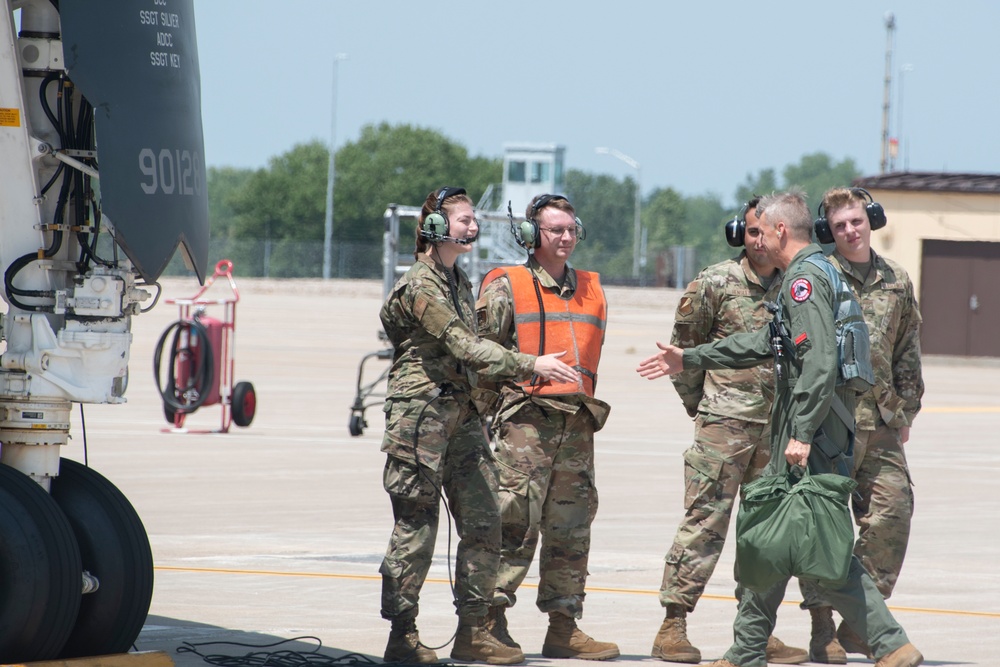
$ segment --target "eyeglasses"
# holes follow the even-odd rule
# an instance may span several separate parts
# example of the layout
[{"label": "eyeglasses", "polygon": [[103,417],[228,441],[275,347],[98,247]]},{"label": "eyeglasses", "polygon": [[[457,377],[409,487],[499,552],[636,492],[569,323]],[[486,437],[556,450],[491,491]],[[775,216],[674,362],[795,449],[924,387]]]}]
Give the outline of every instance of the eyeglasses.
[{"label": "eyeglasses", "polygon": [[553,228],[551,227],[539,227],[539,229],[548,233],[557,238],[562,236],[567,233],[572,237],[575,238],[579,236],[579,229],[576,225],[572,227]]}]

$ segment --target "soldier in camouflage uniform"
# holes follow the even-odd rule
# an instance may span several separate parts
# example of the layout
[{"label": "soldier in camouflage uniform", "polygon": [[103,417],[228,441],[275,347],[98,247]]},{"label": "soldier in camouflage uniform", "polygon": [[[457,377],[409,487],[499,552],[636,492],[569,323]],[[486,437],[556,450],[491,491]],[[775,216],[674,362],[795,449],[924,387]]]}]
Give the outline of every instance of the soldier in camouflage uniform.
[{"label": "soldier in camouflage uniform", "polygon": [[[830,259],[844,274],[862,308],[871,334],[871,356],[876,382],[874,388],[858,398],[856,410],[855,477],[858,485],[852,508],[859,532],[854,551],[886,599],[890,597],[902,566],[907,547],[914,504],[911,481],[904,451],[911,425],[920,408],[923,391],[919,337],[921,318],[912,282],[901,265],[872,251],[870,242],[872,229],[884,225],[884,212],[863,188],[834,188],[823,197],[817,232],[822,240],[836,243]],[[845,664],[847,653],[871,654],[867,645],[842,622],[834,635],[832,612],[813,587],[803,586],[804,605],[814,616],[814,661]]]},{"label": "soldier in camouflage uniform", "polygon": [[[761,232],[756,243],[784,273],[779,305],[790,339],[783,357],[784,374],[777,373],[771,423],[772,472],[783,472],[789,465],[807,466],[811,473],[849,473],[846,467],[837,464],[852,452],[856,390],[847,379],[870,376],[871,371],[865,341],[869,336],[850,289],[821,253],[821,247],[810,243],[812,224],[803,196],[791,192],[765,197],[758,206]],[[846,581],[824,587],[824,596],[863,637],[877,659],[874,667],[917,667],[924,660],[889,611],[881,594],[856,556],[852,556]],[[688,369],[744,368],[762,363],[772,357],[771,334],[767,329],[741,334],[687,349],[656,343],[661,352],[641,362],[637,370],[642,377],[653,379]],[[764,592],[743,590],[734,624],[734,642],[723,658],[710,667],[767,667],[766,647],[787,583],[787,578]],[[864,353],[855,358],[840,354],[840,331],[852,335],[843,345]]]},{"label": "soldier in camouflage uniform", "polygon": [[443,188],[428,195],[418,223],[416,261],[394,287],[379,315],[394,351],[385,406],[386,428],[382,449],[387,455],[383,482],[391,501],[395,523],[380,573],[383,578],[381,615],[393,623],[384,658],[387,662],[436,663],[435,652],[421,645],[415,624],[419,593],[432,561],[442,492],[446,493],[460,539],[457,551],[455,602],[460,623],[452,655],[453,659],[511,665],[524,661],[523,654],[495,640],[484,625],[493,591],[500,554],[500,518],[497,497],[497,473],[484,432],[484,424],[472,399],[477,373],[496,379],[538,377],[573,381],[579,374],[552,355],[540,357],[510,351],[492,342],[479,339],[473,329],[473,299],[469,279],[455,264],[456,257],[472,248],[478,229],[471,202],[462,188]]},{"label": "soldier in camouflage uniform", "polygon": [[590,546],[590,528],[598,507],[594,465],[594,433],[604,426],[610,406],[594,397],[599,358],[604,339],[607,303],[596,273],[575,270],[566,264],[584,230],[568,200],[559,195],[541,195],[532,199],[521,227],[513,227],[516,239],[530,252],[526,265],[493,270],[484,278],[477,309],[479,335],[512,350],[535,353],[567,350],[566,359],[582,373],[579,381],[571,383],[501,383],[493,424],[494,442],[500,473],[500,493],[503,527],[501,561],[491,612],[493,633],[509,645],[517,646],[507,630],[505,610],[516,602],[516,591],[526,576],[541,538],[537,608],[549,616],[549,627],[541,650],[544,657],[604,660],[619,656],[617,644],[596,641],[577,628],[576,620],[582,616]]},{"label": "soldier in camouflage uniform", "polygon": [[[770,459],[768,422],[773,395],[773,364],[767,363],[752,368],[733,370],[686,370],[670,378],[690,417],[695,418],[695,444],[684,453],[685,481],[684,514],[666,558],[659,599],[667,614],[653,644],[652,656],[670,662],[698,663],[701,657],[700,651],[687,640],[686,615],[694,610],[716,566],[724,546],[735,499],[741,484],[757,478]],[[755,210],[760,198],[752,198],[725,228],[730,246],[746,246],[739,256],[704,269],[688,287],[677,306],[671,344],[682,348],[692,347],[737,333],[757,330],[772,320],[763,303],[777,300],[781,277],[766,253],[753,247],[760,230]],[[798,664],[808,657],[805,650],[786,646],[775,637],[770,637],[767,652],[769,663]]]}]

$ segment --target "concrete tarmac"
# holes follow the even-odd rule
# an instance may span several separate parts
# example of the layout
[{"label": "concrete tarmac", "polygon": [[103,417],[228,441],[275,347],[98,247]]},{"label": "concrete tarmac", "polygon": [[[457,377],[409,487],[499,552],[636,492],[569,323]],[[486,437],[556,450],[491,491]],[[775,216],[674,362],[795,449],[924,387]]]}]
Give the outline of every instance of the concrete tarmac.
[{"label": "concrete tarmac", "polygon": [[[66,457],[84,460],[115,483],[133,503],[147,529],[155,560],[155,587],[150,614],[135,649],[166,651],[179,667],[204,664],[185,644],[207,654],[242,655],[254,650],[312,649],[312,639],[264,649],[215,642],[261,645],[307,636],[321,639],[323,655],[359,654],[380,662],[390,625],[380,618],[380,564],[393,522],[381,480],[384,456],[379,450],[384,422],[380,404],[369,407],[364,435],[351,438],[347,429],[361,357],[384,347],[378,340],[381,287],[377,281],[280,281],[239,279],[241,298],[236,310],[235,379],[254,383],[259,407],[253,425],[223,434],[169,433],[151,371],[154,344],[179,310],[163,302],[134,320],[127,405],[85,406],[86,435],[76,412]],[[931,665],[994,666],[1000,664],[1000,505],[1000,362],[986,359],[929,358],[925,360],[926,395],[907,450],[917,499],[907,563],[888,605]],[[668,341],[679,290],[608,288],[610,315],[597,395],[613,405],[609,421],[595,442],[600,506],[594,526],[587,601],[581,628],[598,639],[618,642],[623,655],[615,664],[660,664],[648,655],[663,614],[657,598],[664,557],[683,512],[682,455],[694,431],[668,379],[649,382],[634,373],[638,362],[655,351],[654,340]],[[448,581],[456,544],[452,526],[442,518],[434,565],[422,595],[419,622],[422,640],[447,660],[456,623]],[[730,542],[701,603],[688,620],[689,635],[707,661],[720,658],[732,641],[734,547]],[[547,620],[534,605],[536,575],[533,571],[508,616],[512,635],[523,645],[528,664],[567,663],[540,656]],[[810,616],[795,605],[802,599],[793,583],[779,614],[776,635],[790,645],[807,646]],[[219,428],[221,407],[203,406],[186,421],[191,430]],[[163,297],[190,297],[199,289],[194,280],[165,279]],[[374,358],[367,365],[366,381],[373,380],[388,363]],[[226,297],[229,291],[218,284],[210,294]],[[873,663],[851,654],[849,664]]]}]

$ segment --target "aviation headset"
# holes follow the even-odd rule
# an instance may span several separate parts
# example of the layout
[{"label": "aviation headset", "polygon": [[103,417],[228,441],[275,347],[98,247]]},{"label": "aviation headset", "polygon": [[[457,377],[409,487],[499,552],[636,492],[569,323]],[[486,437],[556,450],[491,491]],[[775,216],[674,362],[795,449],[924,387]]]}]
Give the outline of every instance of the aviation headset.
[{"label": "aviation headset", "polygon": [[450,197],[458,195],[466,194],[466,190],[462,188],[450,187],[445,186],[438,191],[434,210],[424,218],[420,233],[421,237],[433,241],[442,241],[449,238],[450,226],[447,214],[442,207],[445,200]]},{"label": "aviation headset", "polygon": [[729,246],[734,247],[740,247],[745,245],[745,238],[746,216],[749,209],[749,201],[744,203],[736,217],[726,223],[725,228],[726,239]]},{"label": "aviation headset", "polygon": [[[553,194],[546,194],[541,196],[532,204],[529,217],[517,226],[514,225],[510,204],[508,206],[508,215],[516,242],[523,248],[531,250],[540,246],[540,232],[536,216],[538,211],[553,201],[559,200],[568,201],[565,196]],[[581,241],[586,238],[586,231],[578,216],[575,220],[577,239]]]},{"label": "aviation headset", "polygon": [[[849,188],[852,195],[862,197],[866,200],[865,210],[871,230],[877,230],[886,226],[887,222],[885,211],[881,204],[875,202],[871,194],[862,187]],[[827,218],[824,206],[821,201],[817,209],[818,217],[814,222],[814,229],[818,242],[825,244],[833,244],[835,240]]]}]

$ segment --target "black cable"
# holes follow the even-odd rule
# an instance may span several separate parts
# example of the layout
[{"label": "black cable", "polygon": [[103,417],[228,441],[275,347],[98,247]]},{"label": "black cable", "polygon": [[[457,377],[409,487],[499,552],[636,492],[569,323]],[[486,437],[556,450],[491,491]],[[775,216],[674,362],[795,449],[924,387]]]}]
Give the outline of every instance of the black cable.
[{"label": "black cable", "polygon": [[[539,326],[540,328],[538,357],[544,356],[545,344],[546,319],[543,299],[540,290],[540,285],[537,276],[532,272],[533,285],[537,300],[539,309]],[[529,385],[535,387],[537,382],[541,380],[540,376],[535,373],[530,380]],[[541,404],[536,403],[537,407],[541,410],[547,420],[549,416]],[[533,391],[528,394],[533,398],[535,394]]]},{"label": "black cable", "polygon": [[[424,418],[426,410],[436,401],[441,398],[453,396],[453,388],[449,385],[441,385],[439,394],[424,404],[417,417],[414,429],[413,444],[413,450],[414,462],[419,474],[425,478],[435,491],[437,506],[439,510],[443,501],[443,490],[430,476],[420,464],[418,452],[419,432],[420,425]],[[446,551],[446,562],[449,584],[453,600],[456,599],[456,595],[451,564],[451,548],[452,542],[451,533],[452,529],[450,509],[445,501],[444,511],[448,525]],[[443,644],[439,646],[428,646],[420,641],[420,645],[433,651],[439,650],[449,645],[457,637],[457,628],[454,634]]]},{"label": "black cable", "polygon": [[148,312],[154,308],[162,294],[162,286],[158,282],[146,283],[137,283],[137,287],[155,287],[157,291],[150,306],[140,310],[140,314]]},{"label": "black cable", "polygon": [[55,73],[51,73],[43,79],[39,87],[39,93],[41,106],[44,113],[59,136],[61,144],[65,145],[65,137],[60,119],[54,114],[48,101],[47,94],[47,89],[50,84],[61,77],[61,74]]},{"label": "black cable", "polygon": [[[75,226],[79,229],[87,229],[87,212],[94,209],[95,227],[88,240],[86,232],[76,232],[80,252],[77,267],[79,273],[87,273],[91,262],[110,267],[116,265],[97,256],[100,214],[92,193],[89,176],[77,170],[67,170],[64,163],[60,161],[53,174],[42,188],[40,194],[45,195],[61,176],[62,180],[53,214],[51,241],[39,257],[38,253],[25,254],[10,264],[4,274],[4,290],[9,302],[20,309],[30,312],[54,312],[54,305],[28,305],[16,297],[55,299],[55,290],[32,290],[15,287],[14,280],[18,273],[37,259],[54,257],[63,245],[65,236],[60,226],[64,224],[69,199],[77,203],[73,210]],[[75,115],[73,102],[74,86],[64,75],[52,73],[46,76],[39,85],[39,97],[41,108],[59,137],[60,145],[56,150],[78,149],[93,150],[93,106],[82,97],[79,112]],[[48,100],[48,88],[54,82],[58,82],[57,102],[54,111]],[[92,158],[83,158],[84,163],[95,162]]]},{"label": "black cable", "polygon": [[446,270],[446,277],[449,288],[450,295],[457,314],[460,320],[465,324],[463,309],[461,308],[460,299],[459,299],[454,266]]},{"label": "black cable", "polygon": [[14,295],[42,298],[54,298],[54,291],[30,290],[24,290],[14,287],[13,282],[15,275],[33,261],[38,259],[37,253],[29,253],[17,259],[8,266],[4,274],[4,288],[9,302],[22,310],[30,312],[53,312],[55,306],[28,305],[17,299]]},{"label": "black cable", "polygon": [[81,426],[82,432],[83,444],[84,462],[85,466],[89,467],[87,439],[86,427],[83,402],[79,403],[80,410]]},{"label": "black cable", "polygon": [[[97,252],[101,222],[101,212],[96,200],[91,183],[91,176],[78,171],[75,176],[76,185],[74,199],[77,203],[76,209],[77,227],[77,240],[80,247],[80,256],[77,263],[78,273],[86,274],[92,263],[107,267],[115,267],[116,263],[100,257]],[[89,151],[94,150],[93,131],[93,106],[82,96],[77,122],[76,143],[73,148]],[[90,157],[83,157],[82,162],[96,167],[96,160]],[[93,225],[89,224],[89,211],[93,211]]]},{"label": "black cable", "polygon": [[[303,636],[264,644],[256,644],[223,641],[194,643],[184,642],[176,649],[176,653],[192,653],[200,657],[207,663],[221,667],[342,667],[365,666],[381,664],[362,654],[350,653],[337,657],[317,653],[323,647],[321,639],[314,636]],[[276,647],[286,643],[308,640],[315,642],[316,646],[309,650],[302,651],[282,650],[270,652],[266,651],[251,651],[242,655],[228,655],[217,653],[202,653],[199,648],[205,646],[216,645],[242,647],[255,649]],[[407,665],[416,663],[390,663],[397,665]]]},{"label": "black cable", "polygon": [[62,82],[63,84],[60,90],[64,109],[62,117],[66,134],[63,148],[77,148],[76,141],[76,129],[73,123],[74,119],[73,106],[73,95],[74,87],[71,81],[67,78],[63,78]]},{"label": "black cable", "polygon": [[539,344],[539,349],[538,356],[543,356],[545,347],[545,310],[542,296],[540,290],[540,285],[536,275],[532,274],[533,285],[539,308],[539,325],[540,329]]},{"label": "black cable", "polygon": [[[73,126],[73,103],[74,85],[61,75],[51,74],[42,81],[39,93],[43,111],[60,137],[60,150],[71,149],[94,150],[93,120],[94,116],[93,106],[83,97]],[[57,225],[62,223],[67,200],[72,190],[72,197],[78,204],[75,208],[76,225],[81,229],[86,228],[86,211],[93,208],[95,216],[94,232],[90,232],[91,239],[87,239],[88,232],[76,232],[81,254],[77,266],[79,273],[86,273],[91,262],[112,268],[115,263],[99,257],[96,251],[100,229],[99,209],[93,199],[89,176],[77,171],[64,174],[65,164],[60,162],[52,176],[40,192],[44,195],[62,174],[64,178],[53,221]],[[47,91],[49,85],[56,80],[60,80],[58,115],[54,114],[48,102]],[[57,231],[52,244],[45,252],[45,257],[51,257],[57,252],[62,242],[61,232]],[[94,158],[82,158],[83,162],[96,166]]]},{"label": "black cable", "polygon": [[[50,312],[54,311],[54,306],[29,306],[18,301],[13,295],[40,298],[54,298],[56,293],[52,290],[26,290],[15,287],[13,283],[15,275],[33,261],[39,259],[38,253],[28,253],[17,259],[9,265],[4,274],[4,282],[5,292],[12,304],[31,312]],[[60,224],[72,181],[70,174],[66,174],[63,179],[54,217],[54,223]],[[53,230],[51,243],[43,252],[43,258],[51,258],[56,254],[62,244],[63,234],[61,230]]]},{"label": "black cable", "polygon": [[57,166],[55,171],[47,183],[42,187],[40,194],[45,195],[65,168],[65,163],[60,161]]},{"label": "black cable", "polygon": [[[192,413],[206,401],[215,378],[213,352],[206,327],[195,319],[190,320],[179,320],[168,326],[161,336],[154,351],[154,378],[158,390],[165,405],[177,412]],[[176,387],[176,359],[181,350],[179,346],[180,336],[183,330],[188,330],[189,344],[184,350],[190,353],[191,347],[190,341],[193,336],[199,338],[201,352],[195,372],[190,374],[186,386],[180,388]],[[171,332],[174,332],[170,361],[170,369],[167,376],[167,387],[162,387],[160,373],[164,344]],[[188,403],[181,403],[177,399],[192,390],[197,393],[196,399]]]},{"label": "black cable", "polygon": [[[447,385],[441,387],[441,393],[425,403],[417,417],[417,422],[413,429],[413,462],[417,465],[417,470],[430,484],[436,494],[439,511],[444,498],[444,493],[441,488],[420,465],[419,451],[417,447],[420,441],[420,424],[424,419],[424,414],[433,403],[440,398],[454,395],[454,389]],[[451,513],[446,502],[444,515],[448,520],[448,545],[445,551],[448,570],[448,584],[451,588],[451,598],[455,599],[455,583],[452,579],[451,572]]]}]

